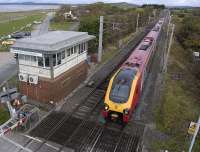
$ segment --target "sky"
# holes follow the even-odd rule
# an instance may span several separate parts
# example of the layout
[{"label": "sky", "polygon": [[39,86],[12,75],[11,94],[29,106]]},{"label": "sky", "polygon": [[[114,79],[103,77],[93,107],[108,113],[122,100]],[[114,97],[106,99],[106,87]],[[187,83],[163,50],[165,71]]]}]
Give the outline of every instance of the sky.
[{"label": "sky", "polygon": [[200,7],[200,0],[0,0],[0,3],[6,2],[32,2],[43,3],[47,2],[58,3],[74,3],[72,4],[81,3],[92,3],[101,1],[106,2],[126,2],[136,4],[140,4],[138,5],[145,4],[164,4],[168,6],[196,6]]}]

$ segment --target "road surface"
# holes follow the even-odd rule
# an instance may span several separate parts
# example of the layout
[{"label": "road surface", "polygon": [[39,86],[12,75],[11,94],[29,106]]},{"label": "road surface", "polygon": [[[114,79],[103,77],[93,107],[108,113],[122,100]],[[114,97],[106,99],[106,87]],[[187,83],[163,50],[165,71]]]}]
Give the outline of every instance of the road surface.
[{"label": "road surface", "polygon": [[49,25],[50,21],[53,17],[54,16],[54,12],[51,12],[47,14],[47,16],[42,23],[42,24],[37,25],[35,28],[37,28],[30,34],[33,36],[40,35],[48,32]]},{"label": "road surface", "polygon": [[8,52],[1,52],[0,55],[0,85],[5,81],[12,77],[13,75],[17,73],[17,69],[16,62],[14,58],[14,55],[12,53]]},{"label": "road surface", "polygon": [[80,23],[78,22],[76,22],[72,24],[68,29],[68,31],[78,31],[78,28]]}]

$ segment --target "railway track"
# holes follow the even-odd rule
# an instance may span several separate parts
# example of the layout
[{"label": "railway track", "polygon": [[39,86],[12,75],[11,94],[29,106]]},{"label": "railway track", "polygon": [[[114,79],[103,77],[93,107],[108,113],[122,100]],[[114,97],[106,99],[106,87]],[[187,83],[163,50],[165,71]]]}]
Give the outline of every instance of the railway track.
[{"label": "railway track", "polygon": [[[72,113],[56,112],[51,113],[49,116],[40,123],[38,127],[31,131],[31,136],[36,136],[44,139],[52,141],[61,145],[64,147],[68,147],[78,152],[93,152],[101,150],[102,152],[123,151],[124,148],[130,151],[136,152],[140,139],[140,135],[129,135],[125,132],[121,130],[121,127],[119,127],[108,125],[108,127],[104,125],[99,124],[97,118],[103,106],[102,101],[104,97],[107,87],[109,81],[108,77],[100,86],[95,89],[87,99],[78,106],[76,108]],[[94,117],[97,119],[90,120]]]},{"label": "railway track", "polygon": [[[54,112],[50,114],[47,118],[43,120],[39,126],[30,133],[32,136],[36,136],[44,139],[52,141],[61,145],[64,147],[68,147],[78,152],[93,152],[101,150],[102,152],[123,151],[124,148],[130,151],[136,152],[140,139],[141,135],[131,134],[133,135],[127,133],[121,129],[121,126],[111,125],[112,124],[107,125],[103,125],[99,123],[97,117],[100,113],[99,113],[103,106],[102,101],[104,97],[107,87],[109,78],[107,78],[100,86],[95,89],[87,99],[78,106],[76,108],[72,113]],[[96,119],[91,120],[90,117],[95,117]]]},{"label": "railway track", "polygon": [[[97,87],[94,87],[92,92],[71,112],[60,112],[54,111],[49,115],[35,128],[30,132],[30,136],[38,137],[44,139],[44,143],[49,140],[62,145],[61,151],[64,147],[68,147],[78,152],[91,152],[100,151],[104,152],[123,151],[130,151],[137,152],[139,146],[144,127],[145,126],[135,124],[131,126],[126,126],[127,129],[121,129],[121,127],[111,124],[107,125],[103,125],[98,122],[99,113],[103,106],[102,101],[104,97],[109,80],[108,75],[105,80],[100,83]],[[132,130],[130,132],[125,130]],[[114,70],[110,71],[114,73]],[[145,31],[147,34],[148,30]],[[121,63],[119,61],[118,65]],[[143,37],[139,38],[142,39]],[[137,46],[137,44],[134,45]],[[111,75],[111,73],[108,74]]]}]

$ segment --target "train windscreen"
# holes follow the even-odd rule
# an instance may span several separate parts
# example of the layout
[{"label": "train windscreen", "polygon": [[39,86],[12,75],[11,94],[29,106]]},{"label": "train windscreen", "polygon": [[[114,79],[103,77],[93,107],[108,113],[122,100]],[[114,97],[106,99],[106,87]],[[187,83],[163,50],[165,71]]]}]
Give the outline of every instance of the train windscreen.
[{"label": "train windscreen", "polygon": [[113,82],[110,94],[110,100],[111,100],[116,103],[126,103],[129,97],[130,92],[133,79],[134,79],[137,72],[135,69],[130,69],[126,68],[128,69],[122,69],[118,72],[113,81]]}]

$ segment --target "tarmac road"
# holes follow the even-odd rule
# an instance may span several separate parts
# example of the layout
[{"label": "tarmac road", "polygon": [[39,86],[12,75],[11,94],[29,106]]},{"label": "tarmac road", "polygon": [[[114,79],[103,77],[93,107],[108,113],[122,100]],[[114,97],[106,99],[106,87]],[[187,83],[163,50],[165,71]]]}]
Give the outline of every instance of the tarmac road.
[{"label": "tarmac road", "polygon": [[33,36],[40,35],[48,32],[49,25],[50,21],[54,16],[54,12],[51,12],[47,14],[47,16],[42,23],[42,24],[37,25],[35,30],[30,34]]},{"label": "tarmac road", "polygon": [[14,55],[12,53],[8,52],[1,52],[0,55],[0,85],[5,81],[12,77],[13,75],[17,73],[17,67],[16,62],[14,58]]},{"label": "tarmac road", "polygon": [[70,31],[78,31],[78,28],[80,23],[79,22],[75,22],[75,23],[71,25],[68,29]]}]

